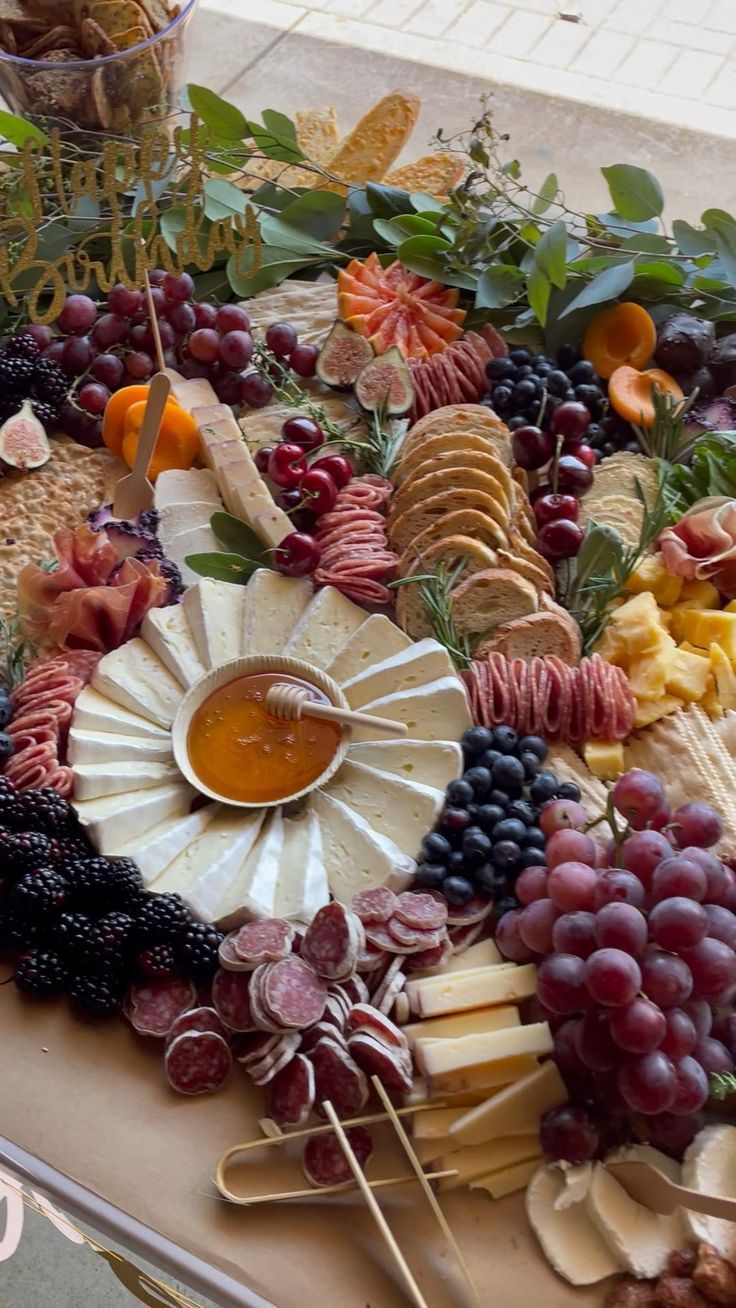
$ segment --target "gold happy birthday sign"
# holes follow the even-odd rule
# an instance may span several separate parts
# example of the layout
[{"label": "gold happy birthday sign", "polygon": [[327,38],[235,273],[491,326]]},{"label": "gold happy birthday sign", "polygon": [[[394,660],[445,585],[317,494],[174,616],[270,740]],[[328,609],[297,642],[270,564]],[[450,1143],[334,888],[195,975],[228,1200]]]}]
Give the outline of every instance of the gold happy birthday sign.
[{"label": "gold happy birthday sign", "polygon": [[[211,220],[205,215],[206,145],[198,120],[192,116],[185,139],[181,126],[170,131],[150,127],[136,143],[107,140],[98,157],[69,164],[58,130],[53,128],[49,143],[27,137],[21,151],[18,183],[24,200],[24,213],[0,219],[0,294],[15,308],[22,301],[32,322],[53,323],[68,292],[86,292],[94,283],[104,294],[119,282],[132,290],[142,287],[144,269],[162,268],[175,274],[192,267],[209,271],[221,254],[235,255],[237,270],[245,272],[245,255],[252,250],[247,266],[249,276],[259,270],[261,259],[261,240],[254,209],[248,204],[246,211]],[[102,216],[89,218],[90,232],[78,238],[69,231],[69,247],[55,260],[43,259],[39,231],[65,219],[84,222],[84,199],[99,205]],[[176,227],[173,250],[160,231],[160,207],[155,194],[169,177],[175,186]],[[47,215],[50,193],[62,215],[51,220]],[[130,190],[140,192],[134,216],[129,214]],[[29,283],[29,275],[37,271],[37,278]]]}]

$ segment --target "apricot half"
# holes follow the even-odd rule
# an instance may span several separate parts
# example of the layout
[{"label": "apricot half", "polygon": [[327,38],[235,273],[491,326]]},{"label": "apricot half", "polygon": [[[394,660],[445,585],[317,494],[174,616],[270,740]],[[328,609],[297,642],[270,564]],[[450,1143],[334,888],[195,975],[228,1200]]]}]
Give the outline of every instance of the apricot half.
[{"label": "apricot half", "polygon": [[629,422],[647,428],[653,425],[655,418],[655,413],[652,395],[654,390],[669,396],[676,401],[684,400],[683,391],[675,379],[662,370],[656,368],[642,371],[630,366],[621,366],[610,376],[608,393],[611,405],[620,416]]},{"label": "apricot half", "polygon": [[640,370],[651,360],[656,344],[656,329],[654,321],[645,309],[633,302],[624,302],[598,313],[589,324],[583,339],[583,356],[593,364],[600,378],[607,379],[620,367],[626,365]]}]

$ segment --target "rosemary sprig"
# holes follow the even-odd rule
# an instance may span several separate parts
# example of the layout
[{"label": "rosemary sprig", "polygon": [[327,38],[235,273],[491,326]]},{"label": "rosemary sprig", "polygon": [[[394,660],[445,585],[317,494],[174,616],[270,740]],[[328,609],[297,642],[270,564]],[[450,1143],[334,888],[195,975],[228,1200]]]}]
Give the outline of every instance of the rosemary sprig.
[{"label": "rosemary sprig", "polygon": [[11,690],[23,680],[26,665],[35,654],[35,647],[21,632],[20,620],[18,616],[8,619],[0,616],[0,685],[4,685]]},{"label": "rosemary sprig", "polygon": [[723,1100],[736,1092],[736,1074],[732,1073],[725,1073],[721,1074],[712,1074],[710,1081],[710,1093],[713,1098],[719,1100]]},{"label": "rosemary sprig", "polygon": [[437,641],[444,646],[458,669],[468,668],[472,662],[470,641],[466,634],[457,632],[452,607],[452,592],[465,567],[465,562],[461,561],[451,569],[442,562],[435,572],[412,575],[389,583],[390,588],[396,589],[408,585],[417,585]]},{"label": "rosemary sprig", "polygon": [[634,431],[641,447],[646,455],[664,460],[670,464],[681,462],[690,452],[698,436],[688,437],[684,430],[685,418],[695,402],[699,393],[697,388],[684,400],[679,400],[654,386],[651,393],[654,412],[654,423],[648,428],[634,425]]},{"label": "rosemary sprig", "polygon": [[346,425],[334,422],[327,413],[324,406],[315,401],[311,395],[296,382],[292,374],[262,341],[258,341],[250,364],[272,387],[277,400],[284,405],[295,408],[318,423],[330,443],[338,444],[348,438],[350,430],[358,424],[358,418]]}]

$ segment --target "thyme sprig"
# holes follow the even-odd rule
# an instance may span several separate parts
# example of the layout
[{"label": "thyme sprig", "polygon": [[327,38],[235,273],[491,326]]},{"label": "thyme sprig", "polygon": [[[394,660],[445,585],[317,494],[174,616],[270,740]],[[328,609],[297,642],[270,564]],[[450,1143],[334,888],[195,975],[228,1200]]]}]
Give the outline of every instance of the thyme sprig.
[{"label": "thyme sprig", "polygon": [[730,1072],[719,1074],[717,1073],[712,1075],[710,1081],[710,1093],[713,1098],[719,1100],[723,1100],[736,1093],[736,1074]]},{"label": "thyme sprig", "polygon": [[0,685],[4,685],[11,690],[23,681],[26,666],[36,652],[34,646],[22,633],[19,617],[6,618],[0,615]]},{"label": "thyme sprig", "polygon": [[452,592],[466,566],[463,560],[451,568],[441,562],[435,572],[415,574],[389,583],[390,588],[396,589],[408,585],[416,585],[430,621],[437,641],[444,646],[458,669],[469,668],[472,662],[470,641],[467,635],[458,631],[453,615]]}]

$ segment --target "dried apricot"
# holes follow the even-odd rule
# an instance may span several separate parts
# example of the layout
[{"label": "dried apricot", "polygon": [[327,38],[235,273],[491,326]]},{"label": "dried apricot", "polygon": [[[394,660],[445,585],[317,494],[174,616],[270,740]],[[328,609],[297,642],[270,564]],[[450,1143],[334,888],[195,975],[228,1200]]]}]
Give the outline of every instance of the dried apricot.
[{"label": "dried apricot", "polygon": [[612,406],[619,415],[630,423],[640,425],[646,428],[653,426],[655,413],[652,395],[654,390],[669,396],[676,401],[684,400],[683,391],[675,379],[661,369],[652,369],[641,371],[631,366],[621,366],[609,377],[609,399]]},{"label": "dried apricot", "polygon": [[624,364],[640,370],[651,360],[656,344],[656,329],[654,321],[644,308],[633,302],[624,302],[602,311],[593,318],[584,334],[583,347],[583,356],[592,363],[601,378],[607,379]]},{"label": "dried apricot", "polygon": [[[199,430],[192,416],[174,402],[167,400],[162,421],[148,473],[150,480],[154,481],[160,472],[171,469],[190,469],[199,452]],[[129,405],[124,418],[124,430],[121,453],[128,466],[132,468],[134,461],[146,406],[146,400]]]}]

